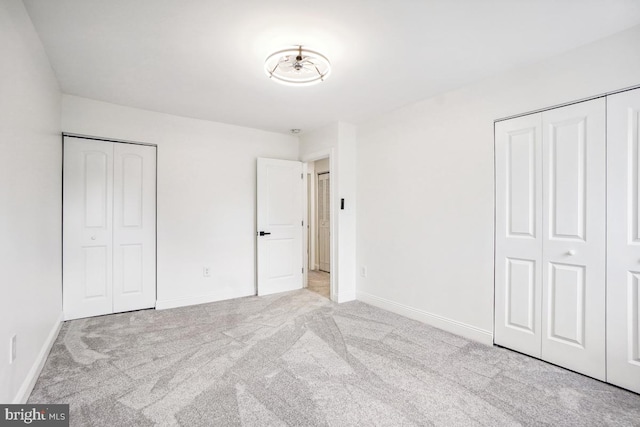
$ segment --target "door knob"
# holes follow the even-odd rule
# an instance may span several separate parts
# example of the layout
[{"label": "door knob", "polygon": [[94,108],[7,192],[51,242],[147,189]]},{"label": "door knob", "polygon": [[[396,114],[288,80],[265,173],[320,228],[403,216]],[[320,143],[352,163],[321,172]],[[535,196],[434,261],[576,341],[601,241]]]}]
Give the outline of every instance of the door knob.
[{"label": "door knob", "polygon": [[567,255],[571,256],[575,255],[576,251],[572,249],[568,251],[567,254]]},{"label": "door knob", "polygon": [[260,236],[270,235],[272,233],[268,232],[260,231],[259,233],[259,237]]},{"label": "door knob", "polygon": [[96,236],[91,236],[91,240],[96,240]]}]

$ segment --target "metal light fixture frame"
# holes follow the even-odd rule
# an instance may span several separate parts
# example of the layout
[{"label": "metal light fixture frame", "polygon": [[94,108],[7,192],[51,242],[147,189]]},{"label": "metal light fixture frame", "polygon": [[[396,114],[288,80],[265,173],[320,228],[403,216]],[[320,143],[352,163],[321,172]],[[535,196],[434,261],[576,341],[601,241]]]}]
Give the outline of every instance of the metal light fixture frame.
[{"label": "metal light fixture frame", "polygon": [[[329,76],[331,72],[331,65],[328,59],[322,54],[314,50],[308,49],[300,45],[283,49],[274,52],[265,59],[265,72],[269,78],[279,83],[292,86],[308,86],[316,84],[326,80]],[[302,70],[310,71],[306,75],[296,72]]]}]

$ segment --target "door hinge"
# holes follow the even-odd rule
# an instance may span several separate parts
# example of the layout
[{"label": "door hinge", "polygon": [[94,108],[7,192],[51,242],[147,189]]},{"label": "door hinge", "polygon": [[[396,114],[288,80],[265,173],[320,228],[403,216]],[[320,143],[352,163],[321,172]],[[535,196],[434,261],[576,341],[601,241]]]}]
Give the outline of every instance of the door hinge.
[{"label": "door hinge", "polygon": [[301,272],[304,273],[304,268],[303,269],[302,267]]},{"label": "door hinge", "polygon": [[301,173],[301,179],[303,179],[303,173]]},{"label": "door hinge", "polygon": [[302,219],[301,224],[303,226],[304,226],[304,222]]}]

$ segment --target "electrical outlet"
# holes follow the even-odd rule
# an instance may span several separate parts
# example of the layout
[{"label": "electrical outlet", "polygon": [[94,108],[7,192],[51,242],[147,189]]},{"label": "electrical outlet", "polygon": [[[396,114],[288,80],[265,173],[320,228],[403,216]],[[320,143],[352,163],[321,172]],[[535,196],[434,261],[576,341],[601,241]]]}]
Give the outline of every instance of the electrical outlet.
[{"label": "electrical outlet", "polygon": [[9,364],[13,363],[16,358],[17,354],[17,346],[16,348],[17,340],[17,335],[13,335],[11,338],[10,343],[10,359]]},{"label": "electrical outlet", "polygon": [[361,277],[366,278],[367,276],[367,268],[368,267],[364,266],[362,268],[361,266],[361,271],[360,273]]},{"label": "electrical outlet", "polygon": [[210,277],[210,267],[203,267],[203,276],[206,277]]}]

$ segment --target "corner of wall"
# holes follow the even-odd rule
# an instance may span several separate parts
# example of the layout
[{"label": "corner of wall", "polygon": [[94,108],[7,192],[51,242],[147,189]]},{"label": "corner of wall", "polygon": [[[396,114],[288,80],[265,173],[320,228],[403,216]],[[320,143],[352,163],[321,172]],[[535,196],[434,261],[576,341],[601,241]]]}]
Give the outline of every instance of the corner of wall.
[{"label": "corner of wall", "polygon": [[357,300],[418,321],[443,330],[486,345],[493,345],[493,333],[489,331],[461,322],[425,311],[362,291],[357,291]]},{"label": "corner of wall", "polygon": [[36,357],[34,362],[26,377],[17,392],[13,400],[13,404],[25,404],[27,401],[35,385],[47,359],[52,347],[58,336],[63,322],[63,313],[61,312],[58,319],[54,323],[51,328],[49,333]]}]

